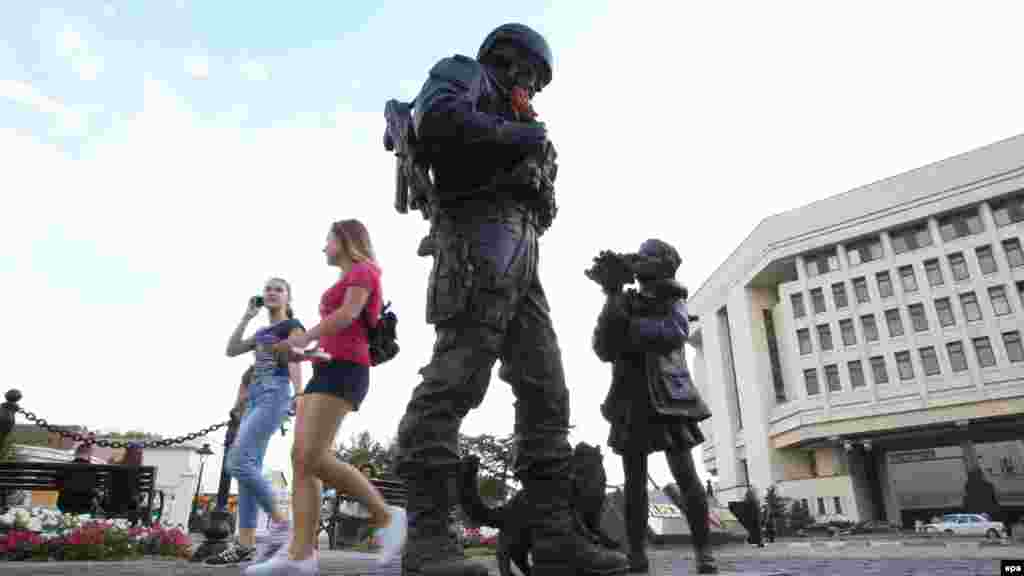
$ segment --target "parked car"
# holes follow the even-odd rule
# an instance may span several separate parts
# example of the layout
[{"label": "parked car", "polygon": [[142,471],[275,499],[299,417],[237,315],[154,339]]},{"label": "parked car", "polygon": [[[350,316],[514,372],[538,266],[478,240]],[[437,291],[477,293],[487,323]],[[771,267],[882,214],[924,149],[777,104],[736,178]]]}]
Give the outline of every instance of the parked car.
[{"label": "parked car", "polygon": [[1004,537],[1007,533],[1004,524],[998,521],[991,521],[979,514],[948,514],[943,516],[941,522],[928,524],[923,527],[925,533],[939,533],[984,536],[988,538],[997,538]]},{"label": "parked car", "polygon": [[864,534],[872,534],[895,533],[900,532],[900,527],[892,522],[881,520],[867,520],[858,522],[847,528],[840,531],[839,535]]}]

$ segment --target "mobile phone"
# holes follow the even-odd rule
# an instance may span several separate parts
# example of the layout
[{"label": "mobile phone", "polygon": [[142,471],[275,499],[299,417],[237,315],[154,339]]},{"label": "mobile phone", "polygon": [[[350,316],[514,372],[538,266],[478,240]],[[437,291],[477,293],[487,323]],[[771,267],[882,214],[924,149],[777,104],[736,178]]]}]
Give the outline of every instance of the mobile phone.
[{"label": "mobile phone", "polygon": [[251,307],[262,307],[264,304],[264,298],[261,296],[253,296],[249,303]]}]

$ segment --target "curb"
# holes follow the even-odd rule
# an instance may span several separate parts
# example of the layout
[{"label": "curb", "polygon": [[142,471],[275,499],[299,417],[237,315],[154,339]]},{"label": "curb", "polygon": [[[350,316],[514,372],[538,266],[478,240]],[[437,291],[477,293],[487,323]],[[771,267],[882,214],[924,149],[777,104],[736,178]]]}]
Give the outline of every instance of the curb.
[{"label": "curb", "polygon": [[803,542],[792,542],[787,545],[791,549],[829,549],[856,548],[866,548],[870,547],[885,548],[908,547],[906,548],[925,547],[952,548],[971,548],[1004,547],[1011,546],[1012,542],[1007,540],[995,541],[968,541],[952,542],[936,540],[908,541],[876,540],[859,540],[855,541],[825,541]]}]

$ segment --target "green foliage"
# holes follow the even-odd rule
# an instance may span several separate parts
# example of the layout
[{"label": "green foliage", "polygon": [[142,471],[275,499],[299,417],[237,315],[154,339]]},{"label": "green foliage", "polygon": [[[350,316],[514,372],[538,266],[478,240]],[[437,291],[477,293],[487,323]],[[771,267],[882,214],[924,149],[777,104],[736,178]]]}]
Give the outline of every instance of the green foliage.
[{"label": "green foliage", "polygon": [[368,465],[377,473],[382,473],[391,469],[391,461],[394,448],[393,441],[387,446],[374,439],[368,431],[364,431],[352,436],[348,444],[342,443],[336,452],[339,458],[358,468]]},{"label": "green foliage", "polygon": [[459,435],[460,452],[463,456],[474,455],[480,459],[480,485],[481,497],[487,500],[503,502],[508,498],[512,482],[514,481],[512,473],[514,436],[497,437],[487,434],[475,436]]},{"label": "green foliage", "polygon": [[792,498],[780,496],[776,486],[772,485],[767,490],[765,494],[763,511],[762,513],[766,522],[771,521],[777,535],[781,535],[788,534],[792,529],[791,514],[792,506],[795,504]]}]

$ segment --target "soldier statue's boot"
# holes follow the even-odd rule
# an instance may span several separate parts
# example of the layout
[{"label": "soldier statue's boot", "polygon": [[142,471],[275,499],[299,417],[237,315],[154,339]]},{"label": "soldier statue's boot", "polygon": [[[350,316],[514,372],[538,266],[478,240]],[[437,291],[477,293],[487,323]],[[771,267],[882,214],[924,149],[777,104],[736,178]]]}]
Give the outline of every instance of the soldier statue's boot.
[{"label": "soldier statue's boot", "polygon": [[703,490],[698,490],[688,496],[686,500],[686,515],[691,531],[694,549],[697,574],[717,574],[718,570],[713,556],[711,552],[710,539],[710,528],[708,522],[709,507]]},{"label": "soldier statue's boot", "polygon": [[452,475],[443,468],[424,469],[415,475],[404,477],[407,488],[407,502],[408,536],[402,559],[402,576],[488,576],[489,572],[485,566],[466,559],[459,535],[452,530],[450,512],[452,502]]},{"label": "soldier statue's boot", "polygon": [[523,481],[533,542],[532,561],[532,576],[606,576],[626,574],[629,568],[629,561],[625,555],[599,546],[576,529],[571,500],[573,480],[567,470],[565,473],[544,477],[529,475]]}]

